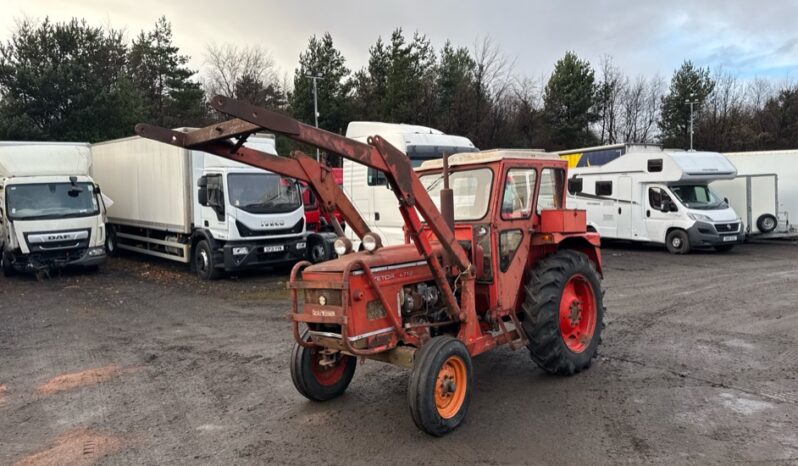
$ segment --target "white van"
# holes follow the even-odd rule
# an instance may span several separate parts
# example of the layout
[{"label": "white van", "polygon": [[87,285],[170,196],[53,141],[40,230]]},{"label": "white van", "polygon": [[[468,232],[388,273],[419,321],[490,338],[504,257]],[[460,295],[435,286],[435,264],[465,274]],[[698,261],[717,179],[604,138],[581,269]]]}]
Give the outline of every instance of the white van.
[{"label": "white van", "polygon": [[[664,244],[671,253],[684,254],[697,247],[712,247],[719,251],[728,251],[744,239],[739,216],[724,199],[713,192],[708,186],[712,181],[734,179],[737,170],[721,153],[665,150],[658,146],[619,145],[560,152],[560,157],[569,161],[569,208],[586,209],[589,230],[599,232],[603,238],[628,240]],[[591,156],[593,152],[601,155]]]},{"label": "white van", "polygon": [[[343,189],[371,229],[380,235],[384,245],[404,244],[403,222],[396,197],[389,191],[384,174],[361,164],[345,159],[343,163]],[[403,152],[410,158],[413,167],[418,167],[423,161],[441,158],[444,153],[451,154],[467,152],[474,152],[478,150],[469,139],[461,136],[447,135],[438,130],[422,126],[373,122],[350,122],[347,128],[346,137],[365,143],[369,136],[378,135]],[[346,232],[356,249],[359,245],[359,240],[349,228]]]}]

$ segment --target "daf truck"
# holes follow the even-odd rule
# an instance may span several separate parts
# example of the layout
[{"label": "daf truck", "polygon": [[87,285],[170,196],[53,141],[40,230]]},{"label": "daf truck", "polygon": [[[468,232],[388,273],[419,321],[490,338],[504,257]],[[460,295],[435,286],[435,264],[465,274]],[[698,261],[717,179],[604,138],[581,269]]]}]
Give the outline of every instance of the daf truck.
[{"label": "daf truck", "polygon": [[[388,188],[387,180],[384,174],[348,159],[343,160],[343,188],[371,229],[379,234],[384,245],[405,244],[405,239],[403,231],[404,221],[399,213],[397,199]],[[446,134],[436,129],[416,125],[361,121],[349,122],[345,137],[365,143],[371,135],[379,135],[408,156],[413,167],[419,167],[424,161],[442,158],[443,154],[465,153],[479,151],[467,137]],[[359,238],[351,230],[347,233],[355,248],[359,246]]]},{"label": "daf truck", "polygon": [[734,165],[720,153],[664,149],[659,145],[620,144],[560,152],[559,156],[569,162],[569,207],[587,210],[588,228],[599,233],[604,238],[664,244],[671,253],[684,254],[695,248],[713,248],[718,251],[729,251],[744,240],[741,219],[724,198],[715,193],[710,184],[716,181],[733,179],[738,174]]},{"label": "daf truck", "polygon": [[[307,242],[316,238],[306,235],[305,214],[299,186],[294,180],[206,153],[177,147],[136,136],[92,145],[93,175],[115,202],[108,212],[107,251],[112,255],[123,249],[189,264],[202,280],[218,279],[223,273],[258,267],[285,264],[306,258]],[[273,136],[253,136],[246,143],[247,147],[275,154]]]},{"label": "daf truck", "polygon": [[0,241],[2,270],[5,277],[21,272],[40,272],[72,266],[80,266],[87,269],[96,269],[105,259],[104,243],[105,239],[104,204],[99,187],[89,175],[91,162],[89,145],[81,143],[42,143],[4,142],[0,145]]}]

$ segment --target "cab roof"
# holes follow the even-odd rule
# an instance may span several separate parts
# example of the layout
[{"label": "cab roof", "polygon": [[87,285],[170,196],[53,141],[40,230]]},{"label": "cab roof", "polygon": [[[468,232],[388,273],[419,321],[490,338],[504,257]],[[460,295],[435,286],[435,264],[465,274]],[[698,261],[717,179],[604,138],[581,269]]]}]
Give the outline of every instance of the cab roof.
[{"label": "cab roof", "polygon": [[[495,149],[491,150],[467,153],[459,153],[450,156],[448,160],[449,166],[453,166],[485,163],[510,159],[521,159],[528,160],[533,159],[560,160],[559,156],[554,153],[547,153],[540,149]],[[434,159],[422,163],[419,168],[420,170],[431,169],[440,169],[443,165],[442,159]]]}]

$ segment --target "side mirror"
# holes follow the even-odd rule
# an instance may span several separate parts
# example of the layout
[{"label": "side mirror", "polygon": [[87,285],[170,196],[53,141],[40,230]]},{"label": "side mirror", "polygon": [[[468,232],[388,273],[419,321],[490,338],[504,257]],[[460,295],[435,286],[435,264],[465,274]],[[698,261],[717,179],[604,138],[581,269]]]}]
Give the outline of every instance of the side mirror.
[{"label": "side mirror", "polygon": [[204,175],[200,177],[197,182],[197,186],[200,188],[206,188],[208,180],[207,179],[207,175]]},{"label": "side mirror", "polygon": [[729,201],[727,197],[724,197],[723,199],[724,203],[726,203],[728,206],[729,202]]},{"label": "side mirror", "polygon": [[204,206],[208,206],[208,192],[207,187],[203,186],[198,188],[198,201],[200,205]]},{"label": "side mirror", "polygon": [[575,176],[572,178],[568,179],[568,189],[569,193],[574,194],[581,193],[583,189],[583,179]]}]

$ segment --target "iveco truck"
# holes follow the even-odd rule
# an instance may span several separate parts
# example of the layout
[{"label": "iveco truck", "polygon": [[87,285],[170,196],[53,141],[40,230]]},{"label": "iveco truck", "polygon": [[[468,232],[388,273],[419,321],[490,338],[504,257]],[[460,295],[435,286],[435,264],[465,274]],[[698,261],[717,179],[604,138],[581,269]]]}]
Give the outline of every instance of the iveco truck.
[{"label": "iveco truck", "polygon": [[[108,210],[108,228],[107,249],[111,256],[122,249],[186,263],[204,280],[216,279],[224,273],[249,268],[288,263],[306,258],[308,239],[306,234],[305,215],[299,186],[294,180],[199,151],[189,150],[138,137],[132,137],[92,145],[93,175],[115,202]],[[246,142],[247,147],[275,154],[274,138],[270,136],[253,136]]]},{"label": "iveco truck", "polygon": [[744,239],[740,217],[722,196],[717,195],[710,186],[715,181],[732,179],[738,174],[733,164],[720,153],[664,149],[658,145],[621,144],[559,152],[560,157],[569,161],[569,190],[568,207],[587,210],[588,228],[598,232],[605,238],[664,244],[671,253],[684,254],[695,248],[713,248],[718,251],[728,251]]},{"label": "iveco truck", "polygon": [[91,161],[89,145],[80,143],[40,143],[2,142],[0,146],[0,245],[2,249],[2,272],[7,276],[20,272],[39,272],[73,266],[95,269],[105,260],[104,243],[105,238],[104,203],[98,187],[89,175]]}]

